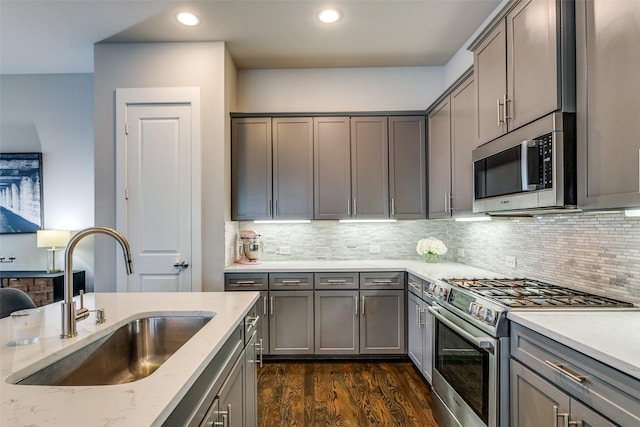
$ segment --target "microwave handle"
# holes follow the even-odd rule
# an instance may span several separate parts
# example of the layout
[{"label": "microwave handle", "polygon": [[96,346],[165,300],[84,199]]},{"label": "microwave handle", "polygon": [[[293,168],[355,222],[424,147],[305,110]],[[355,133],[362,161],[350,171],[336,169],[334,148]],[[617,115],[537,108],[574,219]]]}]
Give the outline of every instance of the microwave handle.
[{"label": "microwave handle", "polygon": [[529,140],[521,141],[521,173],[522,191],[528,191],[537,189],[537,184],[534,184],[534,188],[529,188],[529,160],[528,156],[529,148],[535,147],[540,144],[537,140],[533,139]]}]

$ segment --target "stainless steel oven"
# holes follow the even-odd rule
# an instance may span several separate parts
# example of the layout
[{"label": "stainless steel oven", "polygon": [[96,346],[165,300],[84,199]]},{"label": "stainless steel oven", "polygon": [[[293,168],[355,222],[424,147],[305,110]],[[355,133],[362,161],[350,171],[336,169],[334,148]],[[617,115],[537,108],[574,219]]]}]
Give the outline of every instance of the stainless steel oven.
[{"label": "stainless steel oven", "polygon": [[434,318],[433,327],[433,369],[434,415],[440,427],[509,427],[509,323],[507,316],[508,310],[569,309],[612,309],[633,307],[631,303],[603,296],[529,279],[450,279],[431,283],[427,290],[436,304],[428,309]]},{"label": "stainless steel oven", "polygon": [[506,411],[508,408],[501,408],[501,403],[509,401],[498,397],[500,389],[499,382],[507,380],[508,354],[508,338],[494,338],[484,331],[461,319],[449,311],[440,307],[428,308],[434,317],[433,329],[434,337],[433,386],[436,396],[434,407],[440,427],[455,426],[473,427],[494,426],[502,425],[499,421],[501,417],[500,410]]}]

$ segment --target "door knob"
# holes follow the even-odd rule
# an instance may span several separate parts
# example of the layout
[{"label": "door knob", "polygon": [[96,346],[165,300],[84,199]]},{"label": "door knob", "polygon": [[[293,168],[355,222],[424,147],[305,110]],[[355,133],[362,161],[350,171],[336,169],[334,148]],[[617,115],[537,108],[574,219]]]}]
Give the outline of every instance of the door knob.
[{"label": "door knob", "polygon": [[176,261],[173,265],[173,267],[181,269],[185,269],[189,267],[189,263],[183,260],[176,260]]}]

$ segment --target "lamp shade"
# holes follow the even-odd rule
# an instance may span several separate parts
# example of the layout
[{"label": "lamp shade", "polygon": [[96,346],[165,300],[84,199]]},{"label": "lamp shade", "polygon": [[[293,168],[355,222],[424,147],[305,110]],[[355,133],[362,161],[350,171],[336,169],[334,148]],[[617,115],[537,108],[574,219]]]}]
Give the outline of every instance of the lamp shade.
[{"label": "lamp shade", "polygon": [[69,241],[71,236],[71,232],[67,230],[37,230],[37,247],[42,248],[48,248],[65,247]]}]

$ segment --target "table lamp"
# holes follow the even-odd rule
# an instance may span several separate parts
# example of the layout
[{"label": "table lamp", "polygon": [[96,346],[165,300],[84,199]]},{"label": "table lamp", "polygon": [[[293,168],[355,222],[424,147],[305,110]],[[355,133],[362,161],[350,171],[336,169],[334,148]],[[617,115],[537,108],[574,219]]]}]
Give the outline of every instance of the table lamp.
[{"label": "table lamp", "polygon": [[71,236],[71,232],[66,230],[37,230],[37,247],[42,248],[47,248],[48,253],[47,266],[47,273],[57,273],[63,270],[56,268],[55,253],[56,251],[65,247],[69,241]]}]

